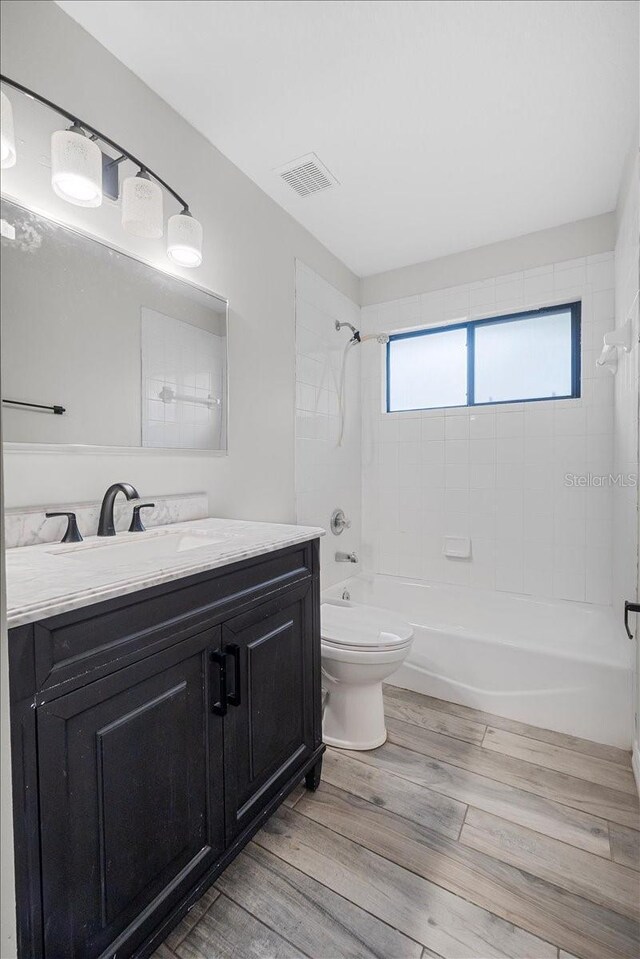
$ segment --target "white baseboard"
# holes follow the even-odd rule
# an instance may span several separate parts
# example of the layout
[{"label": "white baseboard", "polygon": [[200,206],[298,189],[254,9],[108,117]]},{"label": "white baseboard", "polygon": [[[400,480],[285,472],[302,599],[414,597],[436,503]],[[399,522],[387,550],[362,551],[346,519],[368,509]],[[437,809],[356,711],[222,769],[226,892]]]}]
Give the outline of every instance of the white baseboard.
[{"label": "white baseboard", "polygon": [[640,795],[640,743],[636,740],[633,745],[632,754],[632,765],[639,797]]}]

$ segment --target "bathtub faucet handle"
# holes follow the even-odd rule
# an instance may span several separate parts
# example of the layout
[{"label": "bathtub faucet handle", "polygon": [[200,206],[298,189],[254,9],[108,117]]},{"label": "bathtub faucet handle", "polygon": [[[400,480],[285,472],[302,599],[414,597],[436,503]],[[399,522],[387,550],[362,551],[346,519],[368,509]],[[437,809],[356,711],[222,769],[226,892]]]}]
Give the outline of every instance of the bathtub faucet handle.
[{"label": "bathtub faucet handle", "polygon": [[346,529],[351,528],[352,523],[347,518],[343,509],[338,508],[331,514],[330,525],[331,532],[335,535],[339,535]]}]

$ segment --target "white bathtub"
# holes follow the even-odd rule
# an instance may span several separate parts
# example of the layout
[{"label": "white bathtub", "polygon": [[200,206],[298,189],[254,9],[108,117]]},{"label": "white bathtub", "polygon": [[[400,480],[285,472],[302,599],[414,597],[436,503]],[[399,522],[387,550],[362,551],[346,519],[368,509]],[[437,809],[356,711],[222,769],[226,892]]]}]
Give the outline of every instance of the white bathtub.
[{"label": "white bathtub", "polygon": [[388,681],[396,685],[538,726],[621,747],[630,748],[632,739],[632,646],[611,608],[571,602],[539,599],[507,593],[409,580],[388,576],[363,574],[325,590],[325,598],[340,597],[346,587],[352,602],[375,605],[397,612],[414,626],[415,638],[408,659]]}]

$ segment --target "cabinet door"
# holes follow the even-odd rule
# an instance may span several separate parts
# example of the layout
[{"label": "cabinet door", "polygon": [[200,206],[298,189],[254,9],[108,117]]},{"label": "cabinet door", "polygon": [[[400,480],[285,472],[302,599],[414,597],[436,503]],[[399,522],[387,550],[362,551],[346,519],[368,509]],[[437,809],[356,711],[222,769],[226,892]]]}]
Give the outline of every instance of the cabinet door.
[{"label": "cabinet door", "polygon": [[107,949],[125,956],[224,849],[224,814],[222,752],[222,723],[210,708],[219,691],[209,689],[211,654],[219,646],[220,628],[200,634],[39,708],[37,716],[41,810],[43,901],[46,958],[91,959]]},{"label": "cabinet door", "polygon": [[314,694],[312,590],[310,582],[223,625],[222,644],[228,664],[228,708],[225,718],[225,792],[227,840],[231,841],[259,812],[313,750],[313,710]]}]

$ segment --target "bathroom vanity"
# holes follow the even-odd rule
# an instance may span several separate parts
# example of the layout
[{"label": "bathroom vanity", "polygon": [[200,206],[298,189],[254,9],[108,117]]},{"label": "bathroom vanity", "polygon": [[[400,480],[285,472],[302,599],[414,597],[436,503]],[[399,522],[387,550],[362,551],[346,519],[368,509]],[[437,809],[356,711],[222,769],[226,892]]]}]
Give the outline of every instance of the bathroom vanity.
[{"label": "bathroom vanity", "polygon": [[322,759],[319,614],[319,529],[206,520],[74,545],[50,544],[8,550],[7,563],[15,843],[20,956],[49,959],[148,956],[303,777],[309,789],[318,786]]}]

